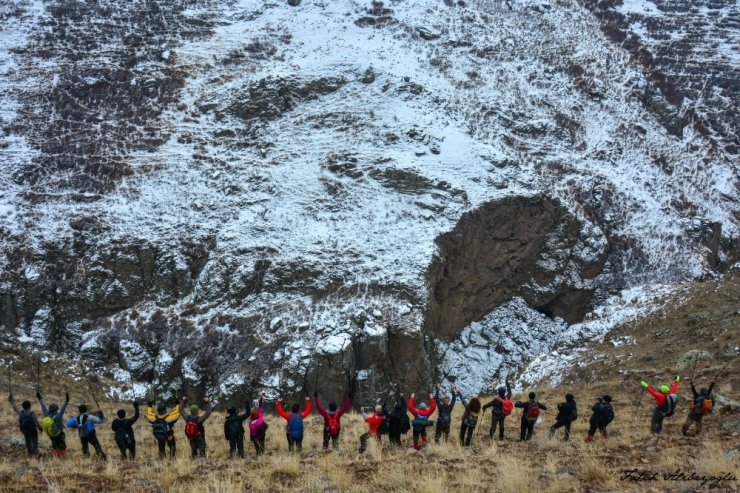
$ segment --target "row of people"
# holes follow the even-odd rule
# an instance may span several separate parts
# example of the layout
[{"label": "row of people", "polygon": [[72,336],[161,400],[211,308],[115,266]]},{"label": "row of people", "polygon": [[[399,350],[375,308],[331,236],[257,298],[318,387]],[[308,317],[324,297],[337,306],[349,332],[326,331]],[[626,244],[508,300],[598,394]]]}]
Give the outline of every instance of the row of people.
[{"label": "row of people", "polygon": [[[440,396],[442,388],[437,384],[435,394],[429,394],[429,404],[417,401],[413,393],[406,402],[403,394],[397,395],[392,412],[387,411],[385,405],[377,404],[371,414],[361,410],[369,430],[360,437],[360,452],[366,451],[369,438],[380,440],[382,435],[388,435],[390,446],[401,446],[402,435],[412,431],[413,447],[418,450],[428,444],[428,428],[435,427],[434,439],[448,441],[452,422],[452,412],[458,400],[464,408],[458,437],[462,446],[470,447],[476,429],[486,410],[491,409],[491,424],[489,436],[492,440],[497,430],[499,440],[505,440],[505,421],[515,408],[521,408],[520,441],[531,439],[541,411],[546,411],[548,407],[537,400],[535,392],[530,392],[526,401],[513,402],[511,387],[508,381],[497,390],[497,396],[484,406],[476,395],[466,398],[453,385],[450,395]],[[19,423],[29,455],[35,455],[38,449],[38,431],[44,431],[50,437],[53,455],[66,456],[65,426],[77,430],[84,456],[89,456],[90,445],[101,459],[106,458],[95,429],[106,421],[101,410],[91,414],[85,405],[78,406],[79,414],[64,421],[63,416],[69,404],[69,394],[65,394],[65,401],[61,407],[54,403],[47,406],[41,393],[37,392],[43,418],[40,422],[29,401],[24,401],[19,410],[11,394],[9,399],[14,410],[19,416]],[[192,458],[205,456],[207,449],[204,424],[213,411],[207,398],[204,412],[195,404],[188,405],[184,397],[174,408],[168,409],[165,403],[148,402],[145,414],[157,443],[160,458],[176,455],[175,424],[182,418],[185,423],[185,433],[190,445]],[[229,444],[230,456],[244,457],[245,421],[257,456],[264,454],[267,423],[264,418],[264,394],[260,391],[255,410],[246,402],[244,414],[239,414],[236,407],[228,407],[224,425],[224,435]],[[338,448],[342,417],[352,406],[356,385],[354,380],[341,408],[333,401],[324,409],[317,391],[314,395],[314,406],[323,419],[323,449]],[[307,396],[303,410],[297,402],[287,411],[281,398],[277,400],[277,414],[286,420],[286,437],[289,451],[301,451],[303,442],[304,420],[312,411],[311,401]],[[133,426],[140,416],[138,403],[133,401],[133,417],[128,417],[125,409],[119,409],[111,427],[122,459],[135,459],[136,443]],[[663,385],[657,390],[642,381],[643,388],[654,397],[656,404],[651,420],[651,433],[658,434],[662,429],[663,419],[674,414],[677,400],[675,393],[681,380],[677,375],[672,386]],[[694,398],[689,415],[682,429],[685,435],[693,424],[700,433],[703,416],[711,412],[713,383],[697,392],[692,382],[691,388]],[[607,439],[607,427],[615,417],[610,395],[603,395],[592,407],[587,441],[591,442],[597,430]],[[558,412],[550,431],[551,438],[561,427],[565,433],[565,441],[570,438],[571,424],[579,417],[575,397],[569,392],[558,406]],[[431,419],[437,411],[437,422]]]}]

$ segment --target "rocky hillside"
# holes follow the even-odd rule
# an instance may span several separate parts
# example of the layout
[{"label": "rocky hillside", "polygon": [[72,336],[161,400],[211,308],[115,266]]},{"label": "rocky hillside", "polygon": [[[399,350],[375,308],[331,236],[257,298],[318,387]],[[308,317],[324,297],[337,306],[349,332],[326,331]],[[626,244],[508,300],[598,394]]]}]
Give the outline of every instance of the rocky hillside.
[{"label": "rocky hillside", "polygon": [[[636,29],[642,13],[624,12],[635,2],[397,0],[386,2],[259,1],[102,2],[15,0],[0,6],[0,324],[7,335],[111,369],[120,381],[150,382],[161,394],[184,386],[191,392],[240,393],[256,386],[298,393],[316,378],[344,382],[343,368],[360,370],[362,392],[372,394],[392,380],[411,387],[426,384],[440,370],[468,375],[463,383],[478,390],[493,377],[516,370],[565,336],[576,344],[601,335],[619,320],[653,310],[655,298],[675,281],[715,275],[738,261],[738,196],[736,115],[726,102],[737,95],[734,54],[707,75],[707,98],[657,54],[648,66],[635,44],[656,50],[680,26],[730,35],[726,43],[708,44],[690,62],[714,67],[738,36],[729,20],[736,6],[718,3],[693,26],[690,15],[647,1],[663,14],[646,35],[627,46],[614,38],[613,27]],[[677,100],[656,73],[661,70],[683,96]],[[636,300],[642,311],[624,310],[625,299]]]}]

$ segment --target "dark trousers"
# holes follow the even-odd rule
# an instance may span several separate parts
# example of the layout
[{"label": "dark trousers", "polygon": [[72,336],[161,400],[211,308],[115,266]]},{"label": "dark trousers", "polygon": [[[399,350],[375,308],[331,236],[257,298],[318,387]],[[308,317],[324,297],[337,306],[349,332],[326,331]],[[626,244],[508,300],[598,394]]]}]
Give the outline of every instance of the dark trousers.
[{"label": "dark trousers", "polygon": [[339,433],[335,436],[331,436],[329,429],[325,428],[323,432],[323,450],[327,450],[329,446],[329,442],[331,441],[333,449],[338,449],[338,445]]},{"label": "dark trousers", "polygon": [[475,426],[470,426],[466,423],[463,422],[460,429],[460,433],[459,437],[460,439],[461,445],[466,446],[470,446],[472,441],[472,437]]},{"label": "dark trousers", "polygon": [[[372,436],[368,431],[360,436],[360,445],[359,452],[362,453],[366,451],[367,447],[367,443],[369,439]],[[381,442],[381,437],[380,435],[376,435],[374,437],[377,441],[379,445]],[[400,443],[400,439],[399,437],[399,441]]]},{"label": "dark trousers", "polygon": [[703,414],[700,412],[696,413],[693,409],[688,415],[686,420],[682,428],[682,433],[687,436],[688,431],[692,424],[696,424],[696,434],[701,433],[702,425]]},{"label": "dark trousers", "polygon": [[62,432],[55,437],[51,438],[52,453],[57,456],[66,456],[66,439],[65,434],[66,433]]},{"label": "dark trousers", "polygon": [[536,421],[531,422],[524,418],[521,421],[520,438],[522,441],[529,440],[532,438],[535,422]]},{"label": "dark trousers", "polygon": [[389,441],[390,445],[396,447],[401,447],[402,445],[401,436],[399,433],[398,435],[394,434],[389,434]]},{"label": "dark trousers", "polygon": [[439,443],[441,437],[446,443],[449,439],[450,427],[450,422],[442,423],[441,420],[438,420],[435,429],[435,443]]},{"label": "dark trousers", "polygon": [[604,423],[602,419],[601,421],[595,414],[590,417],[589,422],[589,428],[588,435],[593,437],[597,429],[603,434],[601,435],[607,435],[607,424]]},{"label": "dark trousers", "polygon": [[657,406],[654,410],[651,421],[651,433],[658,434],[662,431],[664,415]]},{"label": "dark trousers", "polygon": [[202,457],[206,457],[207,448],[206,444],[205,435],[196,436],[196,437],[189,441],[191,449],[191,458]]},{"label": "dark trousers", "polygon": [[[128,460],[126,459],[134,460],[136,453],[136,443],[133,438],[130,443],[126,443],[122,441],[115,441],[120,451],[122,460]],[[128,451],[128,457],[126,456]]]},{"label": "dark trousers", "polygon": [[263,455],[265,450],[265,437],[263,436],[264,437],[250,439],[252,442],[255,448],[256,455],[259,456]]},{"label": "dark trousers", "polygon": [[291,452],[295,451],[300,452],[302,451],[302,447],[303,435],[301,434],[299,438],[293,438],[289,432],[286,435],[288,443],[288,450]]},{"label": "dark trousers", "polygon": [[38,452],[38,431],[34,428],[33,432],[24,433],[25,446],[27,450],[28,455],[35,456]]},{"label": "dark trousers", "polygon": [[176,457],[176,443],[174,435],[164,436],[159,435],[155,435],[156,440],[158,445],[159,459],[164,459],[166,456],[166,447],[169,448],[170,458],[173,459]]},{"label": "dark trousers", "polygon": [[489,434],[489,438],[493,439],[495,432],[498,426],[499,432],[499,440],[504,441],[504,423],[506,416],[504,415],[498,416],[493,412],[492,417],[491,428]]},{"label": "dark trousers", "polygon": [[550,427],[550,437],[554,436],[557,429],[563,427],[565,431],[564,441],[568,441],[570,437],[570,432],[571,422],[556,421],[556,423]]},{"label": "dark trousers", "polygon": [[417,428],[413,428],[413,440],[414,448],[418,449],[422,447],[428,443],[427,427],[421,427]]},{"label": "dark trousers", "polygon": [[239,458],[244,458],[244,436],[242,435],[229,439],[229,455],[231,459],[237,451]]},{"label": "dark trousers", "polygon": [[93,432],[84,437],[80,437],[82,448],[82,453],[84,457],[89,457],[89,446],[92,445],[98,457],[103,460],[107,460],[107,456],[103,451],[101,445],[98,440],[96,433]]}]

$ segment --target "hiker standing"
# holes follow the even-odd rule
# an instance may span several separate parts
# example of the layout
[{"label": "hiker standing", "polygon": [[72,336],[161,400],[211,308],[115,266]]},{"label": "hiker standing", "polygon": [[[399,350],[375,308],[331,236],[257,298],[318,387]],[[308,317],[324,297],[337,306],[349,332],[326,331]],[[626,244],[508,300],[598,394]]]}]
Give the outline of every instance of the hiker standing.
[{"label": "hiker standing", "polygon": [[564,441],[568,441],[570,437],[570,430],[571,424],[577,420],[578,415],[576,402],[574,396],[569,393],[565,395],[566,402],[558,404],[558,413],[556,417],[556,422],[550,428],[550,433],[549,438],[553,437],[557,429],[564,427],[565,431]]},{"label": "hiker standing", "polygon": [[381,427],[385,419],[384,411],[382,405],[378,404],[374,406],[374,413],[370,415],[364,412],[362,413],[364,421],[369,425],[368,431],[360,436],[360,444],[359,453],[363,453],[366,451],[368,439],[372,437],[376,439],[379,444],[381,441]]},{"label": "hiker standing", "polygon": [[241,415],[237,414],[238,410],[236,406],[232,406],[227,409],[227,416],[224,422],[224,434],[226,439],[229,443],[229,457],[233,458],[236,451],[240,458],[244,458],[244,442],[245,430],[243,424],[250,416],[251,412],[249,402],[245,403],[245,413]]},{"label": "hiker standing", "polygon": [[532,438],[534,427],[537,420],[539,418],[540,410],[547,410],[546,406],[536,401],[536,395],[533,391],[528,394],[529,401],[525,402],[517,401],[515,407],[523,409],[520,434],[520,441],[527,441]]},{"label": "hiker standing", "polygon": [[399,394],[398,398],[395,403],[393,411],[390,413],[384,413],[384,419],[387,423],[388,434],[390,445],[394,447],[402,447],[401,435],[406,434],[411,428],[410,421],[407,414],[406,407],[406,403],[404,399],[403,394]]},{"label": "hiker standing", "polygon": [[645,381],[640,382],[643,388],[654,397],[656,404],[651,421],[651,434],[656,435],[662,431],[663,422],[664,418],[672,416],[675,412],[677,401],[677,397],[675,393],[679,385],[680,378],[677,374],[671,387],[667,385],[661,385],[659,392],[653,388]]},{"label": "hiker standing", "polygon": [[[22,402],[20,410],[17,406],[11,393],[8,398],[13,410],[19,417],[19,426],[20,430],[23,434],[27,451],[29,456],[35,456],[38,452],[38,433],[42,428],[34,411],[31,411],[31,402],[27,400]],[[41,393],[37,393],[38,398]]]},{"label": "hiker standing", "polygon": [[66,424],[68,428],[76,428],[82,445],[82,453],[84,457],[89,457],[89,446],[92,445],[98,457],[102,460],[108,460],[97,437],[95,426],[105,423],[104,416],[102,410],[98,410],[97,413],[88,413],[88,409],[86,405],[82,404],[78,406],[79,416],[74,416],[69,419]]},{"label": "hiker standing", "polygon": [[69,394],[65,392],[65,401],[61,408],[55,403],[50,404],[47,409],[43,398],[39,392],[36,393],[42,410],[43,418],[41,423],[42,427],[51,441],[52,451],[53,455],[60,457],[66,456],[66,439],[64,431],[64,426],[63,417],[69,402]]},{"label": "hiker standing", "polygon": [[305,397],[305,408],[303,412],[300,412],[300,407],[298,403],[294,403],[291,408],[291,413],[287,413],[283,408],[282,398],[279,398],[277,404],[277,413],[287,421],[286,435],[288,443],[288,448],[291,453],[294,449],[299,452],[302,450],[302,446],[304,426],[304,419],[310,414],[311,408],[310,397]]},{"label": "hiker standing", "polygon": [[122,409],[117,410],[117,418],[112,423],[111,428],[114,433],[114,439],[120,451],[122,460],[127,460],[127,451],[129,460],[134,460],[136,453],[136,442],[133,428],[133,424],[138,420],[140,415],[138,401],[133,401],[134,414],[132,418],[126,418],[126,411]]},{"label": "hiker standing", "polygon": [[180,407],[180,411],[181,415],[185,421],[185,434],[189,441],[191,449],[191,458],[202,457],[206,457],[207,451],[207,446],[205,436],[205,431],[203,423],[208,419],[211,414],[212,410],[209,399],[204,397],[203,402],[207,405],[204,414],[200,415],[200,408],[194,404],[186,406],[187,397],[183,397]]},{"label": "hiker standing", "polygon": [[586,441],[589,442],[593,442],[593,437],[597,429],[601,432],[604,439],[608,438],[607,426],[614,420],[614,412],[611,404],[612,398],[608,395],[604,395],[603,397],[599,398],[597,402],[592,408],[592,414],[589,420],[589,429]]},{"label": "hiker standing", "polygon": [[318,390],[314,392],[314,398],[315,406],[318,412],[324,418],[323,435],[323,443],[322,447],[324,451],[328,450],[330,439],[334,450],[338,449],[338,441],[341,429],[341,425],[340,421],[342,416],[350,409],[352,403],[354,391],[357,386],[354,379],[350,386],[350,391],[344,402],[343,406],[338,411],[336,402],[333,401],[328,404],[328,411],[322,407],[319,397]]},{"label": "hiker standing", "polygon": [[146,415],[147,420],[152,426],[152,431],[158,445],[159,459],[164,459],[168,447],[170,454],[170,458],[174,459],[176,455],[176,442],[174,432],[174,426],[180,416],[180,404],[177,404],[173,410],[168,412],[166,404],[163,401],[158,404],[155,412],[153,407],[155,402],[149,400]]},{"label": "hiker standing", "polygon": [[695,423],[697,435],[701,433],[702,423],[703,417],[711,412],[713,408],[712,390],[715,384],[713,381],[708,388],[702,388],[697,392],[692,380],[690,384],[693,397],[692,405],[686,420],[682,428],[683,435],[687,435],[691,425]]},{"label": "hiker standing", "polygon": [[265,450],[265,438],[268,425],[264,420],[263,407],[263,399],[264,393],[260,391],[259,395],[258,408],[251,410],[250,419],[248,426],[250,431],[250,438],[255,448],[257,457],[263,455]]},{"label": "hiker standing", "polygon": [[483,406],[483,413],[487,408],[492,408],[492,413],[491,428],[489,432],[489,438],[493,439],[497,426],[499,430],[499,440],[504,441],[504,426],[505,418],[512,413],[514,405],[511,399],[512,393],[510,384],[507,378],[505,383],[505,387],[499,387],[497,390],[497,397],[487,404]]},{"label": "hiker standing", "polygon": [[461,445],[466,446],[471,446],[473,433],[478,423],[479,418],[482,411],[482,406],[480,401],[477,397],[473,396],[470,397],[469,401],[463,398],[461,393],[458,390],[458,397],[465,409],[462,419],[459,437]]},{"label": "hiker standing", "polygon": [[427,429],[433,423],[428,419],[436,411],[436,402],[432,393],[428,395],[430,404],[428,409],[426,403],[421,403],[418,408],[415,405],[415,395],[413,392],[409,399],[407,407],[409,412],[415,417],[412,422],[413,432],[413,445],[416,451],[428,444]]},{"label": "hiker standing", "polygon": [[437,383],[434,399],[437,405],[438,413],[437,423],[435,429],[435,443],[439,443],[440,437],[443,437],[445,442],[447,442],[449,438],[452,412],[457,398],[457,392],[454,386],[452,388],[452,399],[446,396],[440,400],[440,385]]}]

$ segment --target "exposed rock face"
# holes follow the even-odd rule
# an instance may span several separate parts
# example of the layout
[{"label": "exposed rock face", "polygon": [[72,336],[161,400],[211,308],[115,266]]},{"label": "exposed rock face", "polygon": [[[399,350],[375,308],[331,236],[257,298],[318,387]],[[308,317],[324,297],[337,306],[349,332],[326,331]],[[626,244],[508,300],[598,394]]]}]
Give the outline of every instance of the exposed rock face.
[{"label": "exposed rock face", "polygon": [[516,297],[522,297],[532,306],[551,315],[558,316],[570,323],[580,321],[588,309],[592,289],[582,283],[584,279],[591,279],[600,273],[606,259],[607,247],[603,237],[589,237],[584,234],[582,224],[555,201],[541,197],[515,197],[496,202],[490,202],[463,216],[455,228],[437,239],[441,253],[429,268],[429,282],[433,293],[425,328],[436,337],[454,338],[463,327],[487,314],[497,306]]}]

